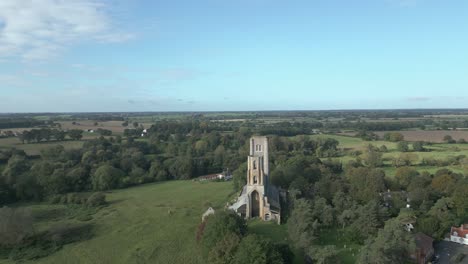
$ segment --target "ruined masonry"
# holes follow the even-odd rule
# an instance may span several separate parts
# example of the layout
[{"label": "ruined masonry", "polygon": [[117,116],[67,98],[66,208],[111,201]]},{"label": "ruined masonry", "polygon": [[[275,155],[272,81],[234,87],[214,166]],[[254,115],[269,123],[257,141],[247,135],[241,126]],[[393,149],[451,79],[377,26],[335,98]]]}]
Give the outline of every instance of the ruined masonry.
[{"label": "ruined masonry", "polygon": [[280,209],[279,192],[277,188],[269,182],[269,170],[268,147],[268,137],[252,137],[250,140],[250,151],[248,158],[247,183],[243,188],[241,193],[236,202],[228,208],[233,210],[246,219],[258,217],[265,221],[276,221],[280,224]]}]

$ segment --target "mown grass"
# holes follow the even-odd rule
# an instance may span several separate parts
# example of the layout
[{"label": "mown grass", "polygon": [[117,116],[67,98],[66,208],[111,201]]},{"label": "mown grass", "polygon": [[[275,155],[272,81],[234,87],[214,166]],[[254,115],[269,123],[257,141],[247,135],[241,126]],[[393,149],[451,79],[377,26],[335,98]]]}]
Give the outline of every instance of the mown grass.
[{"label": "mown grass", "polygon": [[[110,204],[92,216],[88,222],[94,225],[95,233],[94,237],[86,241],[74,243],[65,246],[59,251],[49,256],[30,263],[188,263],[204,263],[200,250],[195,240],[196,231],[201,219],[202,214],[209,206],[221,210],[232,195],[232,184],[224,182],[203,183],[188,181],[171,181],[162,183],[151,184],[107,193],[107,199]],[[40,229],[44,229],[64,218],[56,215],[62,213],[60,211],[45,213],[46,217],[38,223]],[[38,215],[43,210],[58,209],[53,206],[41,205],[30,205]],[[13,263],[6,260],[0,263]]]}]

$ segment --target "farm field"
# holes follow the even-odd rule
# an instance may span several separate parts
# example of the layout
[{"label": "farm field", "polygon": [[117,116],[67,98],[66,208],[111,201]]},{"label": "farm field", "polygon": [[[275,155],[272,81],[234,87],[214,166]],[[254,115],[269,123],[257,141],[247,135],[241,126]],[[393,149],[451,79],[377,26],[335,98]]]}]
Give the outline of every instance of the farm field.
[{"label": "farm field", "polygon": [[[395,132],[399,133],[403,135],[406,141],[422,141],[438,143],[443,143],[444,136],[449,135],[455,140],[464,139],[468,141],[468,130],[408,130],[406,131],[383,131],[373,132],[382,138],[385,133],[391,132]],[[345,132],[340,135],[349,136],[354,136],[357,132]]]},{"label": "farm field", "polygon": [[[347,136],[322,134],[323,135],[313,135],[312,138],[333,138],[340,142],[338,148],[342,149],[346,155],[339,157],[333,159],[340,160],[344,165],[351,160],[357,159],[355,157],[348,154],[352,151],[357,150],[363,151],[369,144],[379,147],[383,145],[387,146],[388,152],[384,153],[382,158],[384,163],[383,169],[386,173],[386,175],[391,177],[395,175],[396,168],[392,166],[392,159],[399,156],[402,152],[399,152],[396,147],[397,143],[382,141],[365,141],[359,138]],[[468,144],[454,144],[436,143],[432,145],[424,147],[431,151],[417,152],[412,151],[407,153],[415,154],[417,158],[412,166],[420,171],[427,171],[430,173],[434,173],[439,170],[445,168],[452,170],[459,173],[464,173],[468,170],[468,166],[458,165],[452,165],[443,167],[433,166],[425,166],[421,163],[423,159],[445,159],[465,155],[468,157]]]},{"label": "farm field", "polygon": [[[90,129],[97,130],[98,128],[110,130],[114,133],[117,134],[122,134],[126,128],[133,128],[133,124],[129,121],[129,123],[128,127],[126,127],[122,126],[123,121],[104,121],[106,122],[87,120],[80,120],[75,123],[74,125],[72,121],[65,121],[57,122],[61,124],[62,129],[68,129],[66,130],[75,129],[86,130]],[[145,128],[149,128],[154,123],[141,123]],[[99,122],[97,126],[94,125],[95,122]]]},{"label": "farm field", "polygon": [[[47,257],[25,263],[92,263],[95,259],[102,263],[204,263],[201,257],[195,240],[196,230],[201,220],[202,213],[210,206],[216,209],[221,209],[233,194],[231,182],[216,182],[202,183],[190,181],[172,181],[113,191],[106,194],[110,205],[102,209],[94,215],[92,220],[87,222],[95,226],[95,236],[89,240],[66,245],[63,249]],[[26,206],[36,210],[44,210],[48,207],[42,204]],[[52,225],[57,223],[52,221],[41,225]],[[0,263],[14,263],[6,260],[0,260]]]},{"label": "farm field", "polygon": [[406,141],[423,141],[439,143],[443,143],[444,136],[448,135],[452,136],[456,140],[463,139],[468,140],[468,131],[450,130],[414,130],[410,131],[391,131],[375,132],[379,137],[383,137],[384,134],[388,132],[397,132],[401,133],[404,137]]},{"label": "farm field", "polygon": [[78,149],[82,147],[85,141],[71,141],[73,140],[56,142],[55,141],[38,143],[22,144],[17,137],[11,137],[9,138],[0,138],[0,149],[16,148],[17,149],[23,150],[29,155],[39,155],[41,150],[57,145],[62,145],[66,149]]}]

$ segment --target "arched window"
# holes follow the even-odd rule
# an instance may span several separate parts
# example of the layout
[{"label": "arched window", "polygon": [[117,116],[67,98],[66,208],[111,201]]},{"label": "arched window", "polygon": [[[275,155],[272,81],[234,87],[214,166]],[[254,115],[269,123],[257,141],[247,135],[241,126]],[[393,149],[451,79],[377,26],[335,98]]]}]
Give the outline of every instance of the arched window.
[{"label": "arched window", "polygon": [[253,169],[256,169],[256,161],[254,159],[253,164]]},{"label": "arched window", "polygon": [[254,176],[254,184],[257,184],[257,176]]}]

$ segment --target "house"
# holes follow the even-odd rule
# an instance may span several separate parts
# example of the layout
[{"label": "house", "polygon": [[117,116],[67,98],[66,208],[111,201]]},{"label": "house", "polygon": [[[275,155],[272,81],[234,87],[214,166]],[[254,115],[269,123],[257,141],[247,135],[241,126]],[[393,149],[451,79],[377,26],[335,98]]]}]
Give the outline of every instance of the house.
[{"label": "house", "polygon": [[416,248],[415,252],[411,254],[411,258],[416,261],[416,263],[420,264],[424,264],[429,262],[432,258],[434,254],[433,240],[434,239],[422,233],[418,233],[413,237],[415,238]]},{"label": "house", "polygon": [[450,241],[465,245],[468,245],[468,224],[463,224],[459,227],[451,227],[450,236]]}]

